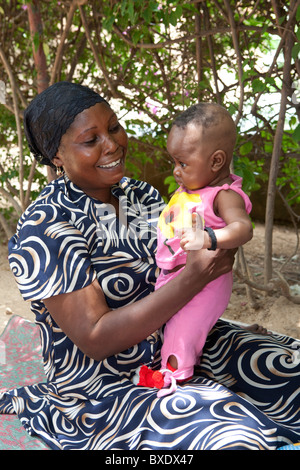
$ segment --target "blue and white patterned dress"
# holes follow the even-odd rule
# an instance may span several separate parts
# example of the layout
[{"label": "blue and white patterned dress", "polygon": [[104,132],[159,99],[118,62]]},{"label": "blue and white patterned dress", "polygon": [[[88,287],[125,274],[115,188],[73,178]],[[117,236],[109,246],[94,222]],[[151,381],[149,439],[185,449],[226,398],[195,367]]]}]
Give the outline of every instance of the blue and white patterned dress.
[{"label": "blue and white patterned dress", "polygon": [[79,350],[57,325],[45,307],[43,299],[82,288],[97,278],[105,294],[108,305],[113,309],[129,304],[148,295],[152,290],[158,273],[155,262],[156,236],[156,223],[163,201],[155,189],[148,184],[125,178],[111,189],[127,215],[127,224],[119,224],[109,207],[89,197],[66,178],[62,177],[47,186],[36,201],[28,208],[20,220],[16,234],[9,242],[10,264],[23,297],[31,302],[41,333],[45,371],[48,382],[5,392],[0,398],[0,413],[16,413],[27,431],[32,435],[39,435],[52,449],[101,449],[106,450],[169,449],[275,449],[283,445],[299,441],[299,361],[294,361],[295,341],[285,337],[270,338],[256,336],[222,321],[218,322],[208,339],[198,376],[177,390],[173,395],[157,399],[156,390],[135,386],[131,380],[137,367],[143,364],[156,364],[159,368],[161,333],[157,332],[128,350],[99,362],[89,358]]}]

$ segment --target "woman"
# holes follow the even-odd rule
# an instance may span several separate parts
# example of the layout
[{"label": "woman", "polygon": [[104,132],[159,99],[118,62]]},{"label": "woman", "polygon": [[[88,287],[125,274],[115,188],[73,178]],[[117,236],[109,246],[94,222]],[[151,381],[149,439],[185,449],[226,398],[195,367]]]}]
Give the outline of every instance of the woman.
[{"label": "woman", "polygon": [[[136,370],[142,364],[160,365],[161,327],[206,284],[231,269],[232,255],[222,250],[215,256],[203,250],[193,254],[182,273],[167,285],[152,293],[157,275],[155,261],[156,233],[155,223],[162,206],[162,200],[156,190],[147,184],[124,177],[124,164],[127,148],[127,137],[116,116],[105,100],[88,88],[62,81],[50,87],[32,101],[24,115],[25,130],[30,148],[36,158],[43,163],[63,169],[65,174],[49,184],[21,217],[16,234],[9,242],[10,264],[23,297],[30,301],[41,331],[44,361],[47,383],[6,392],[0,401],[0,408],[4,413],[16,412],[28,432],[41,436],[53,449],[271,449],[297,440],[297,429],[291,424],[296,406],[283,407],[282,398],[290,396],[296,381],[295,368],[284,368],[289,378],[288,390],[280,365],[276,384],[261,392],[262,382],[269,384],[270,371],[264,370],[261,375],[256,357],[251,379],[252,387],[248,387],[245,369],[236,360],[252,359],[250,339],[257,355],[258,338],[221,322],[212,334],[203,359],[202,374],[178,389],[174,395],[160,399],[156,397],[156,390],[136,386],[131,382]],[[264,337],[264,358],[277,348],[282,357],[282,345]],[[268,417],[267,411],[274,415],[278,396],[282,397],[278,422]],[[245,394],[247,401],[231,390]],[[257,408],[249,400],[254,400]]]}]

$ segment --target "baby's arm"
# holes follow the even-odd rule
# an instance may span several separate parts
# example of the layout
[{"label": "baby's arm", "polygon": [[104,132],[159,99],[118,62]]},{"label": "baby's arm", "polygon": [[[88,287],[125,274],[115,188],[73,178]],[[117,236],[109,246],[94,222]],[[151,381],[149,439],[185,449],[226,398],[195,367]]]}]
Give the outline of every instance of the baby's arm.
[{"label": "baby's arm", "polygon": [[[227,225],[223,228],[214,230],[217,241],[217,247],[223,249],[237,248],[252,239],[253,233],[253,229],[251,221],[245,209],[245,204],[243,198],[233,190],[222,190],[217,195],[214,202],[214,210],[217,216],[221,217]],[[202,239],[202,248],[211,248],[212,241],[209,235],[206,231],[197,234],[198,230],[196,228],[193,234],[187,232],[183,234],[181,242],[181,247],[186,250],[196,249],[200,248],[199,244]]]},{"label": "baby's arm", "polygon": [[216,214],[223,219],[226,224],[224,228],[215,230],[215,234],[217,239],[217,247],[224,249],[236,248],[250,241],[253,236],[253,229],[251,220],[245,209],[245,204],[243,199],[237,192],[230,190],[222,190],[217,195],[214,202],[214,210]]}]

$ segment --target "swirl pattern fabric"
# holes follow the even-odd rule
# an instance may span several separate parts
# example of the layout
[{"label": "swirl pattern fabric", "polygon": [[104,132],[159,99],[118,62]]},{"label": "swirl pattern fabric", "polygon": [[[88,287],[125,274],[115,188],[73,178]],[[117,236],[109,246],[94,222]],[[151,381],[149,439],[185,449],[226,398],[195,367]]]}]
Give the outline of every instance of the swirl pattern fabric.
[{"label": "swirl pattern fabric", "polygon": [[[174,395],[158,398],[155,390],[136,386],[131,382],[135,371],[143,363],[159,368],[162,332],[158,331],[133,348],[100,362],[90,359],[75,346],[54,321],[42,302],[44,298],[84,287],[97,278],[112,309],[129,304],[149,294],[153,289],[158,272],[155,263],[156,237],[156,224],[163,202],[156,190],[147,184],[125,178],[112,189],[127,217],[127,223],[119,223],[109,207],[88,197],[68,180],[61,177],[47,187],[20,220],[17,233],[9,243],[11,266],[23,296],[31,302],[41,334],[46,382],[6,391],[0,395],[0,413],[16,413],[29,434],[39,436],[53,449],[152,450],[189,449],[272,449],[299,441],[300,436],[299,409],[296,405],[299,394],[299,363],[292,360],[295,349],[293,339],[282,337],[275,339],[257,337],[220,320],[209,336],[198,376],[178,389]],[[270,376],[279,379],[270,385]],[[272,393],[266,393],[266,385]]]}]

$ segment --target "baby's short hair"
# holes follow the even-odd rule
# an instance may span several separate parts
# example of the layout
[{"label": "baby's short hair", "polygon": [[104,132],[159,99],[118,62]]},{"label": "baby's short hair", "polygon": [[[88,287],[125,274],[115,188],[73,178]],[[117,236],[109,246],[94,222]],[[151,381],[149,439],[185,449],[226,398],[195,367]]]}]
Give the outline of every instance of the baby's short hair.
[{"label": "baby's short hair", "polygon": [[190,107],[176,117],[173,124],[181,128],[185,128],[188,124],[193,123],[200,126],[204,128],[208,128],[217,125],[225,119],[229,119],[233,121],[229,113],[225,108],[218,104],[209,102],[210,103],[199,103]]}]

